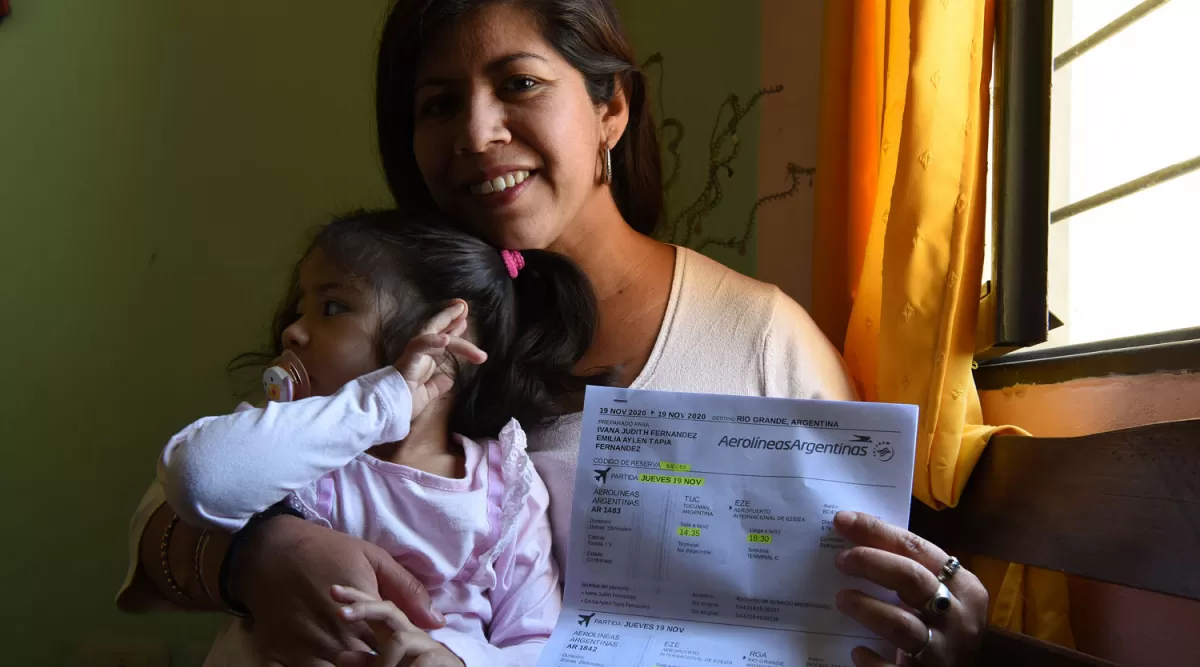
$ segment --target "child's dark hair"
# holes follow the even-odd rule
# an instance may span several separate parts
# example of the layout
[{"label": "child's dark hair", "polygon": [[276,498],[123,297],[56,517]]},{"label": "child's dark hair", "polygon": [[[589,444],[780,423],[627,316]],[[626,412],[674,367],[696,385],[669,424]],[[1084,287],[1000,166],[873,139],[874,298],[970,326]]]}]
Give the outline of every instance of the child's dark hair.
[{"label": "child's dark hair", "polygon": [[[456,298],[467,302],[477,345],[490,355],[488,361],[477,368],[465,366],[458,369],[450,429],[472,438],[495,436],[511,417],[531,428],[563,412],[564,399],[583,390],[586,385],[608,383],[608,371],[579,377],[573,370],[592,342],[596,318],[595,296],[585,275],[571,260],[549,251],[522,250],[525,265],[516,279],[511,278],[500,251],[475,237],[422,214],[387,210],[357,212],[339,217],[319,230],[304,256],[319,248],[333,263],[396,305],[384,315],[377,342],[381,367],[394,362],[427,321]],[[297,317],[299,263],[293,273],[291,290],[274,319],[270,354],[282,353],[282,333]],[[256,355],[244,355],[245,362]]]}]

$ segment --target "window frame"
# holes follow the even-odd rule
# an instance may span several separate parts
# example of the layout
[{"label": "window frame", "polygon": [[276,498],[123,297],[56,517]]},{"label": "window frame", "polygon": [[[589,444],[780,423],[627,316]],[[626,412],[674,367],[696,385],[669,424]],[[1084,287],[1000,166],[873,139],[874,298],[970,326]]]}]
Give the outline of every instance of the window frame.
[{"label": "window frame", "polygon": [[991,276],[981,296],[978,338],[982,341],[980,358],[989,358],[1046,341],[1049,332],[1048,285],[1049,195],[1050,181],[1050,110],[1053,1],[998,0],[996,4],[994,78],[993,160],[992,177],[993,257]]},{"label": "window frame", "polygon": [[996,0],[992,187],[993,255],[990,280],[983,285],[976,335],[977,381],[982,389],[1053,378],[1058,380],[1107,375],[1200,370],[1200,327],[1035,350],[1022,349],[1045,342],[1057,319],[1049,312],[1049,239],[1053,224],[1199,169],[1200,155],[1055,209],[1050,209],[1051,86],[1054,73],[1171,0],[1145,0],[1055,57],[1053,53],[1054,0]]}]

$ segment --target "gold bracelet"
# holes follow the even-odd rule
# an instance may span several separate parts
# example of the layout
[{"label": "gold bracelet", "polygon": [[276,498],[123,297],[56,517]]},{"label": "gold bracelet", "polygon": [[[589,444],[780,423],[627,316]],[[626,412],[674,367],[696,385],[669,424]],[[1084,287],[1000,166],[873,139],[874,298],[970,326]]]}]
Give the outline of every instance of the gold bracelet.
[{"label": "gold bracelet", "polygon": [[161,563],[167,583],[175,594],[184,601],[189,603],[193,602],[192,598],[186,594],[178,584],[171,571],[168,556],[170,540],[174,530],[180,519],[177,514],[173,514],[164,532],[160,545],[160,553]]},{"label": "gold bracelet", "polygon": [[203,592],[210,602],[217,602],[209,588],[203,574],[203,568],[204,558],[211,534],[209,530],[204,530],[199,537],[195,551],[193,567],[195,576],[197,579]]}]

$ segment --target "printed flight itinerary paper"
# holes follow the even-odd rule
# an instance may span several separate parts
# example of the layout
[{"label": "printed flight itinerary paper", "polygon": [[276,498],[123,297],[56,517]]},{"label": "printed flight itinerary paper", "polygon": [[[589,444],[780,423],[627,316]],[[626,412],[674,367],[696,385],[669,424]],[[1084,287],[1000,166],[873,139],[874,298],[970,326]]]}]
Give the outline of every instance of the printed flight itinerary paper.
[{"label": "printed flight itinerary paper", "polygon": [[852,587],[893,602],[895,595],[836,571],[833,558],[849,544],[832,530],[833,514],[843,509],[870,513],[903,527],[908,524],[917,422],[917,406],[709,395],[593,387],[587,390],[567,560],[563,612],[538,666],[681,667],[728,665],[739,667],[849,667],[851,648],[864,644],[887,656],[888,645],[836,610],[834,599],[838,590]]}]

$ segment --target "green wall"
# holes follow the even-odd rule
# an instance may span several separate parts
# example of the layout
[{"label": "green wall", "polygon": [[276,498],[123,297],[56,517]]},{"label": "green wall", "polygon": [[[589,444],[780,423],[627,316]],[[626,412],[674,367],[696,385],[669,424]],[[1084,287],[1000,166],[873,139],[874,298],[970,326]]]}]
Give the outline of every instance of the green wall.
[{"label": "green wall", "polygon": [[[232,387],[222,368],[232,356],[259,343],[305,231],[336,210],[388,201],[373,151],[370,66],[385,0],[327,3],[276,0],[193,2],[150,0],[15,0],[14,15],[0,26],[0,236],[0,423],[5,463],[0,468],[0,493],[9,526],[0,559],[9,601],[2,615],[6,664],[118,664],[113,657],[147,639],[171,645],[175,664],[193,664],[212,635],[213,618],[166,615],[139,617],[117,614],[112,599],[124,573],[126,523],[151,478],[156,456],[169,435],[195,417],[230,408]],[[676,210],[697,194],[703,181],[707,139],[720,102],[731,92],[747,95],[758,86],[758,3],[720,0],[619,1],[639,53],[663,52],[667,60],[666,110],[687,124],[683,176],[670,201]],[[710,229],[727,234],[737,232],[754,200],[757,114],[739,132],[743,153]],[[754,270],[753,244],[746,257],[718,250],[711,254],[748,273]]]},{"label": "green wall", "polygon": [[[677,118],[686,126],[681,149],[683,169],[675,187],[668,193],[668,211],[679,212],[699,195],[707,178],[709,143],[719,108],[729,94],[736,94],[745,102],[760,86],[760,0],[615,0],[641,62],[656,52],[664,55],[665,65],[661,104],[666,116]],[[734,176],[727,180],[723,174],[724,201],[704,222],[706,234],[723,238],[736,235],[740,237],[757,196],[757,150],[759,135],[759,115],[757,107],[742,122],[737,133],[741,152],[733,164]],[[721,248],[710,248],[704,252],[727,265],[753,276],[755,271],[755,245],[752,237],[745,255]],[[656,67],[647,70],[655,92],[664,70]],[[664,170],[671,162],[664,160]]]},{"label": "green wall", "polygon": [[0,26],[0,420],[4,458],[0,477],[6,532],[0,563],[8,599],[3,615],[4,665],[80,664],[80,643],[106,636],[116,645],[140,637],[166,637],[176,647],[209,639],[213,623],[203,618],[122,616],[112,601],[124,573],[126,523],[154,472],[155,457],[171,433],[194,418],[231,407],[231,386],[222,369],[231,356],[259,343],[305,231],[337,209],[388,201],[373,151],[371,97],[372,58],[385,0],[328,3],[276,0],[193,2],[149,0],[15,0],[13,15]]}]

